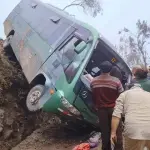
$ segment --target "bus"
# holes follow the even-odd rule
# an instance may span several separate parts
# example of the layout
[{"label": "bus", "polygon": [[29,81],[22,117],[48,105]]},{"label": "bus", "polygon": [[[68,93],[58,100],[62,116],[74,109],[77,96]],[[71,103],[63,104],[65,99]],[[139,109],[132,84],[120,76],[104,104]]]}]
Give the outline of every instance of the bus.
[{"label": "bus", "polygon": [[131,76],[131,72],[124,60],[115,52],[115,47],[108,42],[95,28],[83,22],[77,20],[62,10],[38,0],[22,0],[9,15],[4,22],[4,30],[6,37],[3,46],[5,50],[12,51],[20,65],[25,76],[31,88],[26,99],[26,105],[29,111],[34,112],[42,109],[47,112],[50,112],[65,118],[68,120],[80,120],[89,123],[94,126],[98,125],[98,117],[93,109],[92,94],[85,81],[83,78],[85,74],[89,74],[94,77],[100,74],[100,64],[104,61],[109,61],[120,69],[126,79],[125,83],[130,82]]}]

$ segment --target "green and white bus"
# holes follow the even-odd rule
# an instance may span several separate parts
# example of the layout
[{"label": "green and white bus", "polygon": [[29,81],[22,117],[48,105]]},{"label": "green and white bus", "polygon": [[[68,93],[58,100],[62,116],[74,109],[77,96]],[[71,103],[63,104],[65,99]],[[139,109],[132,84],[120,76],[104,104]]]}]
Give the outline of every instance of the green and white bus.
[{"label": "green and white bus", "polygon": [[99,65],[104,61],[107,60],[119,68],[127,79],[126,82],[130,82],[131,74],[130,70],[127,65],[119,55],[115,52],[115,48],[95,29],[91,26],[75,19],[71,16],[63,11],[48,4],[43,3],[38,0],[22,0],[14,9],[7,18],[4,23],[4,31],[7,38],[4,43],[4,48],[7,49],[11,46],[12,50],[21,66],[25,76],[32,87],[26,99],[26,104],[28,109],[33,112],[42,109],[47,112],[51,112],[69,119],[78,119],[89,123],[95,126],[97,123],[98,118],[92,107],[92,99],[91,92],[83,81],[82,79],[83,75],[89,73],[94,77],[98,75],[100,71]]}]

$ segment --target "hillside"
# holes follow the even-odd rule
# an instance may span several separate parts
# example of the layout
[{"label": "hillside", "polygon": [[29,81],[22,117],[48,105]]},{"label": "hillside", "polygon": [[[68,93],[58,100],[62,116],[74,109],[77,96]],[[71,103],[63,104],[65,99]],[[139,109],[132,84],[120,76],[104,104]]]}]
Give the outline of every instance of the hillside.
[{"label": "hillside", "polygon": [[0,90],[0,144],[1,150],[8,150],[15,146],[23,140],[29,135],[36,129],[40,127],[44,124],[48,122],[49,118],[51,118],[51,116],[52,115],[41,112],[34,114],[29,114],[26,110],[24,106],[26,106],[24,104],[27,93],[29,89],[26,80],[23,75],[19,65],[16,63],[11,61],[6,57],[2,47],[3,42],[4,41],[0,40]]}]

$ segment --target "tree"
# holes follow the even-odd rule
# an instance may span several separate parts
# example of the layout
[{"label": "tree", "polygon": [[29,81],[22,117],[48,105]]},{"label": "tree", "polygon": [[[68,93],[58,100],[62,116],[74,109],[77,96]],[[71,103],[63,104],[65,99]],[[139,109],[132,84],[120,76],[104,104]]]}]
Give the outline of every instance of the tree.
[{"label": "tree", "polygon": [[131,48],[129,42],[130,44],[129,39],[129,37],[123,34],[122,36],[121,34],[119,46],[116,46],[116,49],[119,54],[120,54],[127,64],[131,67],[138,64],[142,64],[141,60],[140,55]]},{"label": "tree", "polygon": [[[148,21],[142,20],[144,21],[138,20],[136,24],[137,31],[134,35],[129,29],[125,28],[123,30],[119,31],[120,36],[121,34],[120,43],[119,50],[117,50],[121,52],[127,54],[123,56],[126,61],[127,61],[129,65],[142,64],[146,67],[147,65],[148,54],[147,51],[147,45],[150,44],[150,27],[147,22]],[[120,49],[121,46],[122,49]]]},{"label": "tree", "polygon": [[67,5],[63,10],[65,10],[69,7],[74,6],[78,6],[82,8],[84,12],[88,12],[89,13],[94,17],[96,17],[98,13],[102,12],[102,9],[101,4],[99,0],[74,0],[71,4]]}]

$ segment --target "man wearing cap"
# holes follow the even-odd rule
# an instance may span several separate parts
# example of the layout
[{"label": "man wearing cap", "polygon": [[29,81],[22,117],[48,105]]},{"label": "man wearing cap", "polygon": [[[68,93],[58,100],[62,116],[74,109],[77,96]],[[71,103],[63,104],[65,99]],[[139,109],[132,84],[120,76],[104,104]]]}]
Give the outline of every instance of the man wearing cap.
[{"label": "man wearing cap", "polygon": [[125,150],[143,150],[146,146],[149,150],[150,148],[150,101],[150,93],[146,91],[143,90],[140,84],[136,84],[132,85],[130,90],[126,91],[120,95],[116,102],[116,105],[113,114],[112,120],[111,135],[111,140],[114,145],[117,140],[117,137],[116,132],[119,124],[120,118],[121,120],[121,115],[125,115],[125,127],[124,131],[125,141]]}]

